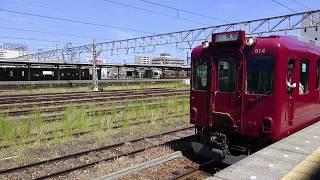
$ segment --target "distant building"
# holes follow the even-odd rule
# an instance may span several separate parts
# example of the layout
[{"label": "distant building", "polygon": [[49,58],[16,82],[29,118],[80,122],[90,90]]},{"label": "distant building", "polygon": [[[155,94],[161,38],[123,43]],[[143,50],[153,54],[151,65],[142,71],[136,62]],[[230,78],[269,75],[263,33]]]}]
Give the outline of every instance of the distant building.
[{"label": "distant building", "polygon": [[167,53],[162,53],[161,52],[160,57],[153,58],[151,61],[152,64],[169,65],[184,65],[184,60],[179,59],[175,58],[173,58],[172,59],[171,54]]},{"label": "distant building", "polygon": [[[320,29],[319,27],[315,27],[315,28],[302,29],[300,33],[301,38],[300,39],[307,41],[308,41],[313,44],[319,44],[320,40]],[[320,23],[320,13],[316,13],[312,18],[313,22],[313,25]],[[307,18],[301,23],[304,25],[311,25],[311,18]]]},{"label": "distant building", "polygon": [[136,56],[135,59],[135,64],[151,64],[150,57],[144,56]]},{"label": "distant building", "polygon": [[20,56],[22,56],[28,54],[28,50],[26,45],[20,44],[7,43],[3,43],[1,44],[0,45],[0,59],[14,58]]}]

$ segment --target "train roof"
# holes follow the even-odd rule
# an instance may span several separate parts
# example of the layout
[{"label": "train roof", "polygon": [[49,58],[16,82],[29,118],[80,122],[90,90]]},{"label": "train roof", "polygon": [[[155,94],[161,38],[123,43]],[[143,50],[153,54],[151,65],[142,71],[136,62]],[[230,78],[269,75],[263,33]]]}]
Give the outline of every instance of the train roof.
[{"label": "train roof", "polygon": [[311,43],[307,43],[289,36],[285,36],[273,35],[271,36],[261,37],[257,37],[257,44],[255,45],[263,44],[267,46],[269,45],[271,46],[278,45],[279,47],[286,48],[292,50],[304,52],[308,52],[314,54],[320,55],[320,47],[312,44]]},{"label": "train roof", "polygon": [[[283,48],[304,53],[308,53],[320,56],[320,47],[312,44],[311,43],[307,43],[291,36],[276,35],[272,35],[270,36],[266,36],[256,37],[256,42],[254,46],[253,47],[277,48]],[[192,50],[192,52],[191,56],[199,56],[203,50],[203,46],[199,45]],[[229,45],[225,45],[226,48]],[[215,45],[212,46],[215,47]]]}]

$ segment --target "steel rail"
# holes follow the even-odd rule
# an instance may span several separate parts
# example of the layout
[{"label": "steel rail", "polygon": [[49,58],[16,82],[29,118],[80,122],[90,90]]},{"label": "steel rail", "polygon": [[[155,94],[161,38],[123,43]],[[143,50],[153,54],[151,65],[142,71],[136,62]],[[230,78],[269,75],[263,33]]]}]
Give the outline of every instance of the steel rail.
[{"label": "steel rail", "polygon": [[[167,135],[173,134],[178,132],[181,131],[192,129],[194,127],[188,127],[186,128],[176,129],[176,130],[164,132],[164,133],[148,136],[128,141],[106,146],[88,150],[75,153],[60,157],[45,160],[34,163],[16,167],[8,169],[0,170],[0,174],[5,174],[20,171],[28,168],[32,168],[41,165],[53,163],[59,161],[67,160],[72,158],[76,158],[84,155],[88,155],[89,153],[103,151],[108,150],[122,146],[126,144],[127,143],[133,143],[145,140],[146,139],[156,138]],[[169,142],[163,142],[165,143],[160,143],[156,145],[152,145],[148,147],[142,148],[138,150],[133,151],[111,156],[106,158],[99,159],[99,160],[71,168],[62,170],[57,172],[55,172],[38,177],[35,179],[43,179],[57,176],[61,175],[77,170],[90,167],[102,162],[111,160],[117,157],[126,156],[144,151],[148,149],[161,146],[166,144]]]},{"label": "steel rail", "polygon": [[128,91],[124,92],[115,92],[117,93],[110,92],[94,94],[86,93],[88,94],[73,94],[61,96],[62,95],[56,96],[46,96],[26,97],[6,98],[2,98],[2,104],[9,104],[25,102],[27,103],[29,102],[50,101],[67,100],[71,98],[72,99],[82,99],[100,97],[106,97],[115,96],[128,95],[129,93],[133,95],[138,94],[136,95],[143,94],[148,94],[162,92],[170,92],[189,91],[187,90],[179,90],[169,89],[159,90],[161,89],[157,90],[137,91],[131,91],[133,92]]},{"label": "steel rail", "polygon": [[[11,104],[5,104],[2,106],[0,105],[1,110],[2,109],[19,108],[26,106],[38,106],[36,107],[45,106],[60,105],[64,105],[68,103],[70,104],[77,103],[99,102],[112,101],[122,100],[139,99],[144,99],[154,97],[162,97],[178,95],[184,94],[188,94],[189,91],[185,90],[180,90],[182,91],[176,91],[158,92],[154,92],[150,94],[146,93],[142,93],[130,94],[127,93],[123,95],[119,96],[111,96],[113,95],[107,96],[100,96],[85,98],[85,97],[80,99],[78,98],[73,99],[69,99],[46,101],[38,101],[25,103],[21,102],[19,104],[15,103]],[[23,109],[19,110],[16,110],[23,112]]]},{"label": "steel rail", "polygon": [[[118,107],[114,109],[117,113],[118,112],[127,108],[128,110],[132,110],[136,109],[142,105],[131,105],[127,107],[124,107],[126,106],[122,104],[120,108],[120,103],[134,103],[132,102],[141,103],[146,103],[145,105],[149,106],[152,105],[157,106],[155,105],[165,104],[163,103],[154,103],[151,101],[158,101],[165,100],[164,98],[176,97],[181,98],[188,97],[188,94],[185,94],[181,93],[183,94],[164,95],[166,96],[140,98],[136,99],[131,99],[123,101],[124,100],[117,100],[109,102],[101,102],[93,104],[76,105],[72,105],[69,107],[76,108],[90,108],[93,106],[91,105],[96,106],[100,105],[104,107],[92,110],[88,109],[85,110],[85,112],[90,114],[91,115],[99,115],[99,113],[103,113],[107,115],[111,114],[112,108],[105,108],[105,107],[110,106],[114,106],[115,103]],[[44,121],[48,122],[56,120],[61,120],[63,115],[64,110],[69,106],[65,105],[64,106],[54,107],[48,107],[48,109],[43,110],[43,108],[38,107],[39,113],[40,113],[40,117],[45,119]],[[25,118],[32,116],[32,114],[27,114],[33,112],[32,108],[27,110],[7,111],[0,111],[0,112],[5,113],[6,113],[15,120],[20,120],[20,119],[21,114]]]}]

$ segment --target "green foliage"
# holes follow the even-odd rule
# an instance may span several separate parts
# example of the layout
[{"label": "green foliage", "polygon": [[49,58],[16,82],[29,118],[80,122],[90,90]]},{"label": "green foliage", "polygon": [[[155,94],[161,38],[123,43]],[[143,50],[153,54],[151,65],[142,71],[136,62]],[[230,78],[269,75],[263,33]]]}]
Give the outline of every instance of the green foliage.
[{"label": "green foliage", "polygon": [[139,85],[140,90],[141,89],[145,89],[147,85],[145,82],[140,82]]},{"label": "green foliage", "polygon": [[[86,108],[85,107],[81,107],[80,109],[75,110],[75,118],[73,123],[71,122],[71,126],[72,126],[71,128],[75,130],[75,131],[83,129],[87,129],[85,128],[89,125],[87,124],[88,116],[86,110]],[[72,125],[73,124],[73,127]]]},{"label": "green foliage", "polygon": [[65,135],[71,135],[74,121],[76,113],[75,115],[75,108],[73,106],[69,106],[64,110],[63,115],[62,126],[61,128],[63,131]]},{"label": "green foliage", "polygon": [[116,117],[117,111],[114,103],[112,103],[111,105],[110,103],[111,109],[111,116],[110,123],[112,123],[116,121]]},{"label": "green foliage", "polygon": [[33,107],[33,110],[31,115],[31,119],[33,122],[32,126],[33,126],[34,129],[38,134],[41,133],[42,129],[44,125],[44,120],[42,116],[41,117],[41,113],[40,111],[37,107]]},{"label": "green foliage", "polygon": [[18,131],[17,135],[18,133],[18,136],[21,136],[19,137],[25,139],[30,137],[32,128],[32,123],[31,119],[27,118],[23,118],[25,119],[22,119],[19,125],[17,131]]},{"label": "green foliage", "polygon": [[99,111],[98,117],[97,115],[95,119],[96,125],[96,129],[99,131],[103,131],[104,128],[106,123],[107,123],[107,118],[104,113],[100,112]]},{"label": "green foliage", "polygon": [[129,118],[129,113],[125,111],[125,112],[122,113],[120,124],[123,128],[125,128],[129,127],[129,120],[130,116]]},{"label": "green foliage", "polygon": [[9,114],[0,114],[0,137],[7,141],[11,141],[15,139],[17,135],[16,123],[7,115]]}]

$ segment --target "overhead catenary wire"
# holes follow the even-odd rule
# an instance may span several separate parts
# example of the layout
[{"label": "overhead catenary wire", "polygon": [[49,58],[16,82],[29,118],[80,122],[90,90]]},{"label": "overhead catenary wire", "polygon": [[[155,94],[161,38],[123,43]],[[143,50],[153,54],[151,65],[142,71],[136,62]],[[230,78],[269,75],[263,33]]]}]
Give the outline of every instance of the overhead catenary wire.
[{"label": "overhead catenary wire", "polygon": [[135,32],[147,34],[156,34],[153,32],[149,32],[135,29],[123,27],[117,26],[108,25],[96,23],[85,21],[70,19],[58,17],[49,16],[38,14],[26,12],[11,10],[5,9],[1,9],[1,12],[5,12],[15,14],[30,16],[35,17],[48,19],[62,21],[76,23],[88,25],[101,27],[113,29],[118,29]]},{"label": "overhead catenary wire", "polygon": [[285,8],[295,13],[296,13],[298,12],[294,10],[286,5],[284,5],[284,4],[279,2],[279,1],[274,0],[270,0]]},{"label": "overhead catenary wire", "polygon": [[292,0],[301,6],[309,10],[313,10],[311,8],[302,3],[297,0]]},{"label": "overhead catenary wire", "polygon": [[30,32],[46,34],[55,35],[63,36],[74,37],[81,38],[94,39],[109,40],[113,40],[111,39],[99,37],[88,36],[82,35],[78,35],[66,33],[49,32],[45,31],[33,30],[29,29],[19,28],[4,26],[0,26],[0,29],[14,30],[17,31]]},{"label": "overhead catenary wire", "polygon": [[[279,2],[280,1],[274,0],[270,0],[272,1],[287,9],[295,13],[297,13],[297,11],[296,11],[284,4]],[[309,18],[306,18],[310,21],[313,22],[313,20]],[[317,22],[319,23],[315,23],[318,24],[320,23],[320,22]]]},{"label": "overhead catenary wire", "polygon": [[163,7],[174,10],[178,12],[182,12],[190,14],[201,17],[213,20],[222,22],[227,23],[231,23],[231,22],[218,18],[208,16],[194,12],[188,10],[180,9],[182,8],[177,8],[166,5],[161,4],[146,0],[140,0],[140,1],[151,4]]},{"label": "overhead catenary wire", "polygon": [[[154,48],[158,46],[162,46],[171,44],[175,44],[176,47],[181,44],[187,44],[191,48],[194,42],[206,40],[215,32],[223,32],[233,30],[246,29],[248,35],[258,34],[260,35],[264,33],[281,32],[306,28],[311,28],[318,26],[317,24],[308,24],[301,26],[299,26],[304,19],[312,15],[320,12],[320,10],[313,10],[315,11],[310,11],[291,14],[284,15],[252,20],[239,22],[235,23],[218,25],[186,30],[153,35],[127,39],[118,40],[106,42],[97,43],[97,47],[99,47],[99,51],[106,51],[111,52],[111,56],[118,52],[126,53],[127,54],[131,52],[134,53],[139,53],[140,49],[143,54],[148,51],[147,47]],[[91,52],[92,44],[85,45],[69,48],[68,50],[75,54]],[[40,53],[43,58],[46,58],[54,56],[59,52],[59,53],[63,52],[66,48],[62,48]],[[33,59],[33,57],[36,57],[40,54],[29,54],[27,55],[19,57],[15,59]],[[271,28],[258,29],[260,27],[265,27],[264,25],[268,25],[267,27],[273,27]],[[286,25],[282,24],[286,22]]]},{"label": "overhead catenary wire", "polygon": [[209,24],[202,23],[197,21],[195,21],[188,19],[184,18],[171,15],[160,12],[147,9],[139,7],[124,3],[114,1],[110,0],[103,0],[103,1],[115,4],[122,6],[128,7],[130,8],[139,10],[147,12],[154,14],[160,15],[168,17],[175,19],[182,20],[182,21],[191,22],[197,24],[206,25],[208,26]]},{"label": "overhead catenary wire", "polygon": [[16,37],[4,36],[0,36],[0,39],[9,39],[22,40],[37,41],[43,42],[56,43],[62,43],[66,44],[70,43],[75,44],[82,44],[80,43],[71,42],[59,41],[55,40],[41,39],[32,38]]}]

